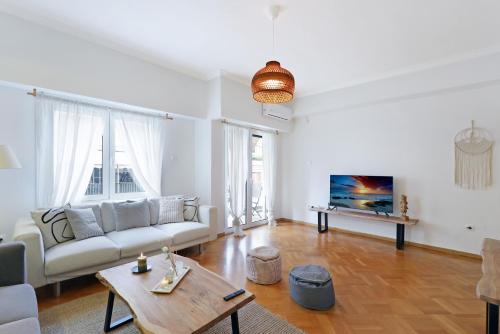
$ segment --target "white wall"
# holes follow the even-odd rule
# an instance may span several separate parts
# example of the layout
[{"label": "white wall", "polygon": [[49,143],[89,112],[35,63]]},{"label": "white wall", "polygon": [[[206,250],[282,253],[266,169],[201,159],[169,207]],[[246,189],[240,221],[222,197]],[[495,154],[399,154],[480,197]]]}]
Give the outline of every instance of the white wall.
[{"label": "white wall", "polygon": [[[34,120],[34,98],[26,94],[27,90],[0,85],[0,144],[6,144],[11,146],[24,168],[16,170],[0,170],[0,234],[5,234],[7,238],[11,237],[15,221],[21,217],[29,216],[29,212],[35,208],[35,151]],[[197,190],[195,184],[195,120],[176,117],[173,121],[166,122],[167,131],[166,154],[162,190],[164,194],[195,194]]]},{"label": "white wall", "polygon": [[195,120],[176,117],[174,120],[166,122],[166,150],[164,163],[162,185],[162,191],[163,195],[187,194],[197,194],[195,178],[196,154],[195,146],[196,148],[195,134],[196,122]]},{"label": "white wall", "polygon": [[226,204],[225,181],[225,153],[224,132],[223,125],[220,121],[212,120],[211,123],[211,179],[211,204],[217,207],[218,215],[219,234],[225,230],[225,210]]},{"label": "white wall", "polygon": [[211,172],[212,168],[211,163],[211,120],[196,120],[195,123],[195,177],[194,176],[195,184],[195,192],[200,198],[200,204],[211,204],[212,200],[211,195]]},{"label": "white wall", "polygon": [[43,88],[158,110],[197,117],[205,117],[207,112],[208,87],[206,82],[179,73],[86,41],[0,12],[0,80],[25,84]]},{"label": "white wall", "polygon": [[17,218],[27,215],[35,206],[35,168],[34,115],[34,99],[27,95],[25,91],[17,89],[0,86],[0,144],[6,144],[11,146],[14,152],[18,157],[23,168],[11,170],[0,169],[0,234],[5,234],[6,238],[10,239],[13,231],[14,223]]},{"label": "white wall", "polygon": [[[471,120],[475,120],[477,125],[488,129],[500,141],[500,83],[433,93],[425,96],[402,97],[393,101],[310,115],[296,120],[293,133],[281,135],[282,143],[281,213],[283,217],[315,223],[317,216],[307,210],[309,205],[326,205],[329,199],[329,174],[393,175],[395,179],[395,210],[399,209],[399,194],[408,194],[410,216],[420,218],[419,224],[407,229],[406,239],[416,242],[475,253],[479,252],[483,237],[500,238],[500,181],[500,152],[495,147],[493,164],[495,182],[490,189],[478,191],[469,191],[461,189],[454,185],[454,149],[453,138],[457,132],[469,126]],[[331,216],[330,225],[347,229],[395,238],[395,225]],[[464,227],[472,223],[476,229],[468,232]],[[308,108],[303,105],[306,114]]]}]

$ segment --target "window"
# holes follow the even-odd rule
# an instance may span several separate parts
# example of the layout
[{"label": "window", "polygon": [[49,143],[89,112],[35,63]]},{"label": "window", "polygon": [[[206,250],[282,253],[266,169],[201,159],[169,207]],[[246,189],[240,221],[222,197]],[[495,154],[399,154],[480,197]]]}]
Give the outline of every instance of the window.
[{"label": "window", "polygon": [[104,132],[98,145],[94,150],[94,167],[85,194],[86,199],[91,200],[111,199],[129,197],[130,195],[145,196],[145,192],[138,182],[135,181],[132,168],[130,162],[130,158],[125,149],[124,144],[124,138],[121,137],[118,131],[114,131],[114,124],[111,112],[107,117]]}]

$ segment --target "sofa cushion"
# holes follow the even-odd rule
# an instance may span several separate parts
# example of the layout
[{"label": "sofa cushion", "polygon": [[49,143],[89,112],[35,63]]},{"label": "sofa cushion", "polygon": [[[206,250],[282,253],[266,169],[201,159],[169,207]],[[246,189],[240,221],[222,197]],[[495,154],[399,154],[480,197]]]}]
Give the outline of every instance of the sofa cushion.
[{"label": "sofa cushion", "polygon": [[37,334],[41,333],[38,319],[32,317],[0,325],[0,334]]},{"label": "sofa cushion", "polygon": [[195,222],[181,222],[183,223],[178,223],[158,225],[153,228],[159,229],[165,232],[172,237],[173,245],[177,245],[195,240],[206,237],[209,237],[209,227],[201,223]]},{"label": "sofa cushion", "polygon": [[133,202],[120,202],[114,203],[114,210],[116,227],[116,231],[121,231],[133,228],[147,227],[150,226],[150,212],[149,205],[146,199],[141,201]]},{"label": "sofa cushion", "polygon": [[32,317],[36,318],[38,317],[37,302],[35,292],[32,286],[28,284],[19,284],[5,287],[0,287],[0,325],[10,322]]},{"label": "sofa cushion", "polygon": [[114,231],[107,234],[106,236],[121,249],[121,258],[125,258],[138,255],[142,252],[145,253],[154,251],[158,251],[164,246],[170,246],[172,238],[164,232],[153,227],[144,227],[140,228],[135,228],[122,231]]},{"label": "sofa cushion", "polygon": [[120,248],[105,236],[100,236],[78,241],[74,240],[61,244],[50,249],[45,253],[45,272],[47,276],[60,274],[86,268],[119,260],[120,256]]}]

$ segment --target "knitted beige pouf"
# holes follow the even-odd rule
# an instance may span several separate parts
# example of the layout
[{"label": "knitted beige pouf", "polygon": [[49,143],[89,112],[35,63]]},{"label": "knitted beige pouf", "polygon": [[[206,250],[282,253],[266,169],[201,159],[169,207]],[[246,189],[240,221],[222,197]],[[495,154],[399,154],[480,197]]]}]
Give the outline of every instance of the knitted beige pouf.
[{"label": "knitted beige pouf", "polygon": [[248,279],[258,284],[273,284],[279,282],[281,279],[281,271],[282,265],[279,250],[273,247],[266,246],[262,246],[253,249],[248,252],[246,260],[247,274]]}]

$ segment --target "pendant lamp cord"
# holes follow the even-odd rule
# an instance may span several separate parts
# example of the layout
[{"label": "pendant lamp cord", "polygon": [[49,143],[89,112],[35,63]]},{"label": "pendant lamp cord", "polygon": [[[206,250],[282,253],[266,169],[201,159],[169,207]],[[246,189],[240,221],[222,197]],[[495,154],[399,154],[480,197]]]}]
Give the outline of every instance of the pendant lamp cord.
[{"label": "pendant lamp cord", "polygon": [[272,60],[276,59],[275,58],[275,43],[276,45],[275,36],[275,18],[273,18],[272,21]]}]

